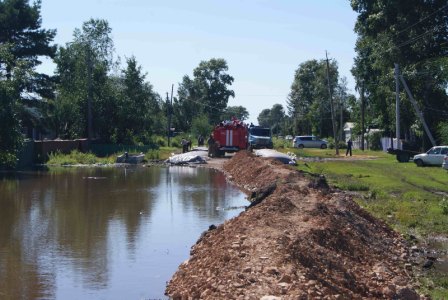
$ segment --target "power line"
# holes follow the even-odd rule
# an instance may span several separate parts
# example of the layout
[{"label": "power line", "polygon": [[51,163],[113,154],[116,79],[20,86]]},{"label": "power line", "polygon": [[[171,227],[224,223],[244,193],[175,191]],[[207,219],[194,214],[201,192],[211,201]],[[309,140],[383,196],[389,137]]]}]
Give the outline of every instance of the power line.
[{"label": "power line", "polygon": [[448,111],[438,109],[427,106],[423,106],[423,109],[428,110],[429,110],[433,111],[438,112],[444,115],[448,115]]},{"label": "power line", "polygon": [[190,101],[198,104],[204,106],[208,107],[217,111],[221,112],[222,110],[214,106],[209,105],[205,103],[200,102],[196,100],[191,99],[187,99],[183,101]]},{"label": "power line", "polygon": [[400,48],[404,46],[415,42],[423,38],[427,35],[435,31],[435,30],[439,28],[437,26],[417,36],[413,37],[410,39],[396,46],[398,48]]},{"label": "power line", "polygon": [[446,5],[445,5],[439,9],[427,16],[415,23],[407,27],[396,34],[396,36],[397,36],[411,28],[417,25],[430,17],[434,15],[440,11],[446,8],[448,8],[448,4]]}]

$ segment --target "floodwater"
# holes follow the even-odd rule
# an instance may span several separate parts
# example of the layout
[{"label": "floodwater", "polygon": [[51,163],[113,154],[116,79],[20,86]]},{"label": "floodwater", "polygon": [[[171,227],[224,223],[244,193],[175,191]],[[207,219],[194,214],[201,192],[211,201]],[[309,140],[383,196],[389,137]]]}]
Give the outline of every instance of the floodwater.
[{"label": "floodwater", "polygon": [[10,175],[0,175],[0,299],[165,299],[164,292],[166,284],[181,263],[189,257],[190,248],[197,240],[202,232],[212,224],[218,225],[240,213],[247,204],[244,194],[227,182],[222,173],[206,168],[174,167],[138,167],[133,169],[117,168],[93,168],[61,169],[42,172],[29,172]]}]

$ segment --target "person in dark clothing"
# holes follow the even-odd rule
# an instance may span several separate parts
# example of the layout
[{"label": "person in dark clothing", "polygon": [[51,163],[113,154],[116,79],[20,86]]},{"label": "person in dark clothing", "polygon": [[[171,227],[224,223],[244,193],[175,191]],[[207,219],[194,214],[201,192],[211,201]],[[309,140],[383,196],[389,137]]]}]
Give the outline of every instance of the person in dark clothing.
[{"label": "person in dark clothing", "polygon": [[352,141],[350,138],[347,142],[347,144],[346,157],[349,153],[351,157],[352,155]]},{"label": "person in dark clothing", "polygon": [[198,146],[204,146],[204,137],[201,135],[199,135],[198,140]]},{"label": "person in dark clothing", "polygon": [[188,152],[188,141],[186,139],[182,139],[181,141],[182,149],[182,153],[184,153]]},{"label": "person in dark clothing", "polygon": [[210,157],[214,156],[215,152],[215,141],[212,135],[210,135],[208,141],[207,139],[208,151],[208,156]]}]

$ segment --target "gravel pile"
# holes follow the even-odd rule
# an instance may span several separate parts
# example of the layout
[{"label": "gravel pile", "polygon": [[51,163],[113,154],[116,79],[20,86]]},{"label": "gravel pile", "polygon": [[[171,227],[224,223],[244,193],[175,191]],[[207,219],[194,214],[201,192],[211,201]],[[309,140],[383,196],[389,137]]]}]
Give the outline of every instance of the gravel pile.
[{"label": "gravel pile", "polygon": [[423,299],[413,288],[411,271],[406,268],[409,257],[408,248],[401,236],[358,206],[349,195],[332,190],[326,185],[325,178],[305,175],[290,167],[269,159],[258,158],[246,152],[239,152],[223,166],[228,178],[256,199],[258,203],[235,218],[204,233],[192,248],[190,259],[182,264],[167,285],[166,294],[174,299],[339,299]]}]

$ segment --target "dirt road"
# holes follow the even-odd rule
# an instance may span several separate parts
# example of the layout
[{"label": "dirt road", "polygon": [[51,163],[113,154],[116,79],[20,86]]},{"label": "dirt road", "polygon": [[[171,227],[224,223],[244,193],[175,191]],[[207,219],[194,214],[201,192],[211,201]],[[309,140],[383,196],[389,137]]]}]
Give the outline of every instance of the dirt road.
[{"label": "dirt road", "polygon": [[[279,299],[420,299],[411,280],[412,276],[407,269],[408,249],[400,235],[362,209],[347,194],[329,189],[324,178],[307,175],[275,161],[255,157],[246,152],[239,152],[231,159],[225,160],[224,169],[229,179],[253,196],[256,205],[214,229],[207,231],[192,248],[190,259],[182,264],[167,286],[166,294],[175,299],[259,299],[265,296],[273,296]],[[218,169],[221,163],[216,161],[214,167]]]}]

